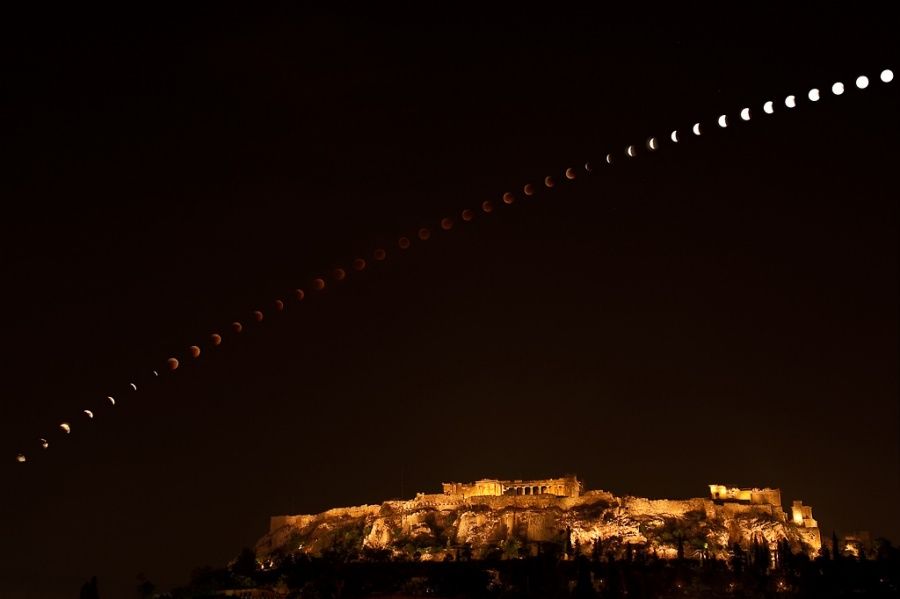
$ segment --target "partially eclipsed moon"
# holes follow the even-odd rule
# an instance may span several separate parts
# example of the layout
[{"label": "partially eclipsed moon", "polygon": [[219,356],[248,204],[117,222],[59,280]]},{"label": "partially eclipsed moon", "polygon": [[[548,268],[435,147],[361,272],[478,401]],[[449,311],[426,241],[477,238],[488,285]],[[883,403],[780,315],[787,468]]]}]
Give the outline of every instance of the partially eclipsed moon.
[{"label": "partially eclipsed moon", "polygon": [[431,234],[429,229],[424,227],[423,227],[418,230],[417,234],[420,240],[425,241],[429,239]]},{"label": "partially eclipsed moon", "polygon": [[107,400],[109,401],[112,406],[116,405],[116,403],[115,399],[111,396],[107,396]]},{"label": "partially eclipsed moon", "polygon": [[193,345],[189,348],[190,353],[193,358],[197,358],[201,355],[201,350],[199,346]]},{"label": "partially eclipsed moon", "polygon": [[446,217],[441,220],[441,228],[446,231],[452,229],[454,223],[453,219],[449,218],[450,217]]},{"label": "partially eclipsed moon", "polygon": [[576,173],[574,169],[572,168],[567,168],[565,172],[565,177],[570,180],[574,180],[576,177]]},{"label": "partially eclipsed moon", "polygon": [[[312,285],[314,290],[321,291],[325,288],[326,284],[324,278],[319,277],[314,279]],[[403,240],[405,240],[408,248],[409,241],[405,238],[401,238],[401,248]]]},{"label": "partially eclipsed moon", "polygon": [[513,203],[515,199],[513,194],[510,192],[505,192],[502,197],[502,200],[505,204],[509,205]]},{"label": "partially eclipsed moon", "polygon": [[673,130],[670,135],[670,139],[675,143],[678,143],[679,139],[678,138],[678,132],[677,130]]},{"label": "partially eclipsed moon", "polygon": [[135,383],[134,384],[133,382],[129,384],[133,390],[133,391],[137,391],[137,387]]},{"label": "partially eclipsed moon", "polygon": [[839,96],[844,93],[844,86],[842,82],[835,82],[832,86],[831,90],[834,95]]},{"label": "partially eclipsed moon", "polygon": [[751,117],[751,113],[750,109],[745,107],[741,110],[740,115],[741,119],[745,121],[749,121]]},{"label": "partially eclipsed moon", "polygon": [[240,322],[236,321],[232,323],[232,330],[236,333],[241,333],[243,329],[242,325]]},{"label": "partially eclipsed moon", "polygon": [[810,101],[817,102],[820,98],[820,93],[818,89],[816,88],[812,88],[808,93],[808,97]]},{"label": "partially eclipsed moon", "polygon": [[462,221],[469,222],[474,219],[474,211],[471,209],[464,209],[461,214]]},{"label": "partially eclipsed moon", "polygon": [[361,271],[365,269],[367,264],[365,260],[361,258],[356,258],[353,262],[353,268],[358,271]]},{"label": "partially eclipsed moon", "polygon": [[71,431],[71,427],[68,423],[64,422],[59,425],[59,427],[64,433],[69,434]]},{"label": "partially eclipsed moon", "polygon": [[632,157],[636,155],[634,145],[630,145],[626,148],[626,152],[627,156]]},{"label": "partially eclipsed moon", "polygon": [[482,203],[481,207],[483,212],[488,213],[492,212],[493,208],[493,205],[491,201],[487,200],[486,200]]},{"label": "partially eclipsed moon", "polygon": [[727,119],[727,115],[720,115],[718,119],[718,125],[722,128],[726,128],[728,125]]},{"label": "partially eclipsed moon", "polygon": [[555,184],[555,182],[552,176],[546,176],[544,180],[544,183],[547,188],[553,188]]},{"label": "partially eclipsed moon", "polygon": [[534,194],[534,187],[530,182],[523,187],[523,191],[525,195],[530,196]]},{"label": "partially eclipsed moon", "polygon": [[789,108],[794,108],[796,105],[796,99],[794,95],[790,95],[786,97],[785,101],[785,105]]},{"label": "partially eclipsed moon", "polygon": [[92,411],[88,410],[83,410],[84,414],[90,419],[94,419],[94,415]]},{"label": "partially eclipsed moon", "polygon": [[284,303],[281,299],[277,299],[276,301],[275,299],[275,307],[277,311],[283,311],[284,307]]},{"label": "partially eclipsed moon", "polygon": [[586,172],[592,172],[592,166],[589,161],[584,164],[584,168]]},{"label": "partially eclipsed moon", "polygon": [[153,370],[152,373],[154,377],[158,377],[159,375],[157,371],[155,370]]},{"label": "partially eclipsed moon", "polygon": [[332,272],[334,279],[340,281],[345,279],[346,277],[346,271],[342,268],[337,268]]},{"label": "partially eclipsed moon", "polygon": [[695,123],[693,126],[692,130],[694,134],[694,135],[698,136],[701,135],[701,128],[700,123]]},{"label": "partially eclipsed moon", "polygon": [[298,301],[302,301],[305,297],[305,290],[299,288],[295,290],[295,297]]},{"label": "partially eclipsed moon", "polygon": [[17,462],[22,463],[26,462],[27,460],[26,456],[25,455],[20,453],[16,457]]},{"label": "partially eclipsed moon", "polygon": [[222,341],[222,339],[221,335],[215,333],[210,336],[210,339],[213,345],[216,346],[220,345]]},{"label": "partially eclipsed moon", "polygon": [[610,164],[612,163],[612,156],[611,154],[607,154],[605,158],[607,163]]},{"label": "partially eclipsed moon", "polygon": [[169,369],[173,371],[177,369],[179,366],[179,362],[176,358],[172,357],[167,360],[167,365]]},{"label": "partially eclipsed moon", "polygon": [[49,443],[46,439],[42,438],[40,440],[41,447],[44,449],[46,449],[49,447]]},{"label": "partially eclipsed moon", "polygon": [[647,142],[647,146],[649,150],[654,151],[658,148],[658,145],[657,141],[655,137],[650,137]]},{"label": "partially eclipsed moon", "polygon": [[386,252],[383,248],[378,248],[373,252],[373,256],[376,261],[381,261],[385,260],[386,256]]},{"label": "partially eclipsed moon", "polygon": [[254,318],[257,322],[261,322],[264,318],[264,317],[263,313],[259,310],[254,310],[253,313]]},{"label": "partially eclipsed moon", "polygon": [[764,112],[768,114],[773,114],[774,112],[774,105],[773,101],[766,101],[764,105]]}]

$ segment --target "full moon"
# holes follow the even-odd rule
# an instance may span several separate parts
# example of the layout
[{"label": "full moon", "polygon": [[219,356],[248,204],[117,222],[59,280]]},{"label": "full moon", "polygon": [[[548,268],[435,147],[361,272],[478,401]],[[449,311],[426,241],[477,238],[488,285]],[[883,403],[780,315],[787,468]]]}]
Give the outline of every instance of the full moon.
[{"label": "full moon", "polygon": [[172,357],[167,360],[167,365],[169,369],[174,371],[175,370],[179,367],[179,362],[176,358]]},{"label": "full moon", "polygon": [[718,124],[721,128],[725,128],[728,126],[727,119],[727,115],[720,115],[718,118]]},{"label": "full moon", "polygon": [[774,105],[772,101],[766,101],[764,105],[764,112],[768,114],[773,114],[774,112]]},{"label": "full moon", "polygon": [[201,350],[199,346],[193,345],[189,348],[190,353],[193,358],[197,358],[201,355]]},{"label": "full moon", "polygon": [[789,108],[794,108],[796,105],[796,100],[794,95],[790,95],[786,97],[785,101],[785,105]]},{"label": "full moon", "polygon": [[808,97],[810,101],[817,102],[820,98],[820,93],[818,89],[816,88],[812,88],[808,93]]},{"label": "full moon", "polygon": [[844,92],[844,86],[842,82],[837,82],[832,85],[832,86],[831,90],[834,95],[838,96],[843,94]]},{"label": "full moon", "polygon": [[670,139],[675,143],[678,143],[678,132],[677,130],[673,130],[670,135]]},{"label": "full moon", "polygon": [[701,135],[701,128],[700,123],[695,123],[692,129],[693,133],[698,136]]},{"label": "full moon", "polygon": [[745,107],[741,111],[740,115],[742,120],[746,121],[750,121],[751,115],[750,109]]},{"label": "full moon", "polygon": [[892,71],[890,69],[886,69],[881,72],[880,77],[881,81],[885,83],[890,83],[893,79],[894,76]]},{"label": "full moon", "polygon": [[859,76],[856,80],[856,86],[860,89],[864,89],[868,87],[869,81],[868,77],[863,75],[864,76]]}]

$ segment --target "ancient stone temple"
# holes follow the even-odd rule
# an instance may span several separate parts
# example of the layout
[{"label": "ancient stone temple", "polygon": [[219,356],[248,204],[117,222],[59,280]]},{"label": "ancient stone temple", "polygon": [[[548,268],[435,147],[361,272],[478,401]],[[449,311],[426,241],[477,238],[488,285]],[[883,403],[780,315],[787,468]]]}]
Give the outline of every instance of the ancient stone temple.
[{"label": "ancient stone temple", "polygon": [[583,484],[573,475],[568,475],[560,478],[525,480],[511,480],[483,479],[470,483],[443,483],[443,491],[445,495],[455,495],[464,497],[499,496],[506,495],[510,496],[523,495],[550,495],[558,497],[577,497],[583,493]]}]

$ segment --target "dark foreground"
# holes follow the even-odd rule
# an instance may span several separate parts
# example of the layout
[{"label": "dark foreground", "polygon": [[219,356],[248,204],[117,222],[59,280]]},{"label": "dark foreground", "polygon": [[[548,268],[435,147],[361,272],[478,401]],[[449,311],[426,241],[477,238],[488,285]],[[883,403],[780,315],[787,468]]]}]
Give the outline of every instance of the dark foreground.
[{"label": "dark foreground", "polygon": [[182,598],[232,596],[251,598],[287,597],[306,598],[395,597],[427,596],[436,597],[614,597],[643,598],[696,597],[703,598],[748,597],[897,597],[900,584],[900,551],[893,549],[873,559],[819,557],[812,561],[804,555],[777,556],[742,554],[727,560],[664,560],[643,556],[609,561],[582,556],[572,559],[542,556],[528,558],[439,562],[359,560],[355,561],[288,556],[260,568],[251,555],[242,555],[227,569],[197,569],[189,586],[159,596],[147,587],[143,596]]}]

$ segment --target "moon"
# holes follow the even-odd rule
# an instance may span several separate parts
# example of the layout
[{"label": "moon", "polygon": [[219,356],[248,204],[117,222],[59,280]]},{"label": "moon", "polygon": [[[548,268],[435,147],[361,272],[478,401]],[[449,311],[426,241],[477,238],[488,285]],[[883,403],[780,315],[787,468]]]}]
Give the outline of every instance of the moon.
[{"label": "moon", "polygon": [[94,417],[94,415],[92,411],[86,409],[82,411],[84,412],[84,413],[89,419],[93,419]]},{"label": "moon", "polygon": [[475,214],[473,210],[466,208],[461,213],[461,217],[464,222],[469,222],[473,220]]},{"label": "moon", "polygon": [[658,147],[658,145],[657,141],[655,137],[650,137],[647,142],[647,146],[651,151],[655,151]]},{"label": "moon", "polygon": [[189,349],[190,353],[193,358],[197,358],[200,356],[201,352],[201,348],[195,345],[191,345]]},{"label": "moon", "polygon": [[258,310],[254,310],[253,313],[252,313],[256,322],[261,322],[264,318],[262,311]]},{"label": "moon", "polygon": [[376,261],[382,261],[386,259],[386,252],[383,248],[378,248],[373,252],[373,256]]},{"label": "moon", "polygon": [[693,126],[692,130],[694,134],[694,135],[698,136],[701,135],[701,128],[700,123],[695,123]]},{"label": "moon", "polygon": [[16,457],[17,462],[22,463],[26,462],[27,460],[26,456],[25,455],[20,453]]},{"label": "moon", "polygon": [[526,196],[530,196],[534,194],[535,190],[534,191],[534,187],[530,182],[523,187],[523,191]]},{"label": "moon", "polygon": [[626,155],[630,157],[634,157],[635,155],[635,149],[633,145],[629,145],[626,149]]},{"label": "moon", "polygon": [[179,362],[176,358],[172,357],[170,357],[167,361],[167,365],[169,369],[173,371],[177,369],[179,366]]},{"label": "moon", "polygon": [[880,74],[880,78],[883,83],[889,83],[893,80],[894,76],[892,70],[888,69],[884,69]]},{"label": "moon", "polygon": [[572,168],[567,168],[565,172],[565,177],[570,180],[574,180],[576,177],[576,173],[574,169]]},{"label": "moon", "polygon": [[483,212],[488,213],[492,212],[493,208],[493,205],[491,201],[487,200],[486,200],[482,203],[481,207]]},{"label": "moon", "polygon": [[607,164],[612,164],[612,155],[608,153],[605,158]]},{"label": "moon", "polygon": [[135,383],[132,383],[134,382],[128,384],[132,387],[133,391],[137,391],[137,387]]},{"label": "moon", "polygon": [[107,399],[113,407],[114,405],[115,407],[116,403],[115,399],[111,396],[107,396]]},{"label": "moon", "polygon": [[844,93],[844,84],[841,82],[835,82],[832,86],[831,90],[834,95],[839,96]]},{"label": "moon", "polygon": [[347,274],[345,270],[342,268],[336,268],[333,272],[333,276],[336,280],[340,281],[345,279]]},{"label": "moon", "polygon": [[505,192],[502,196],[502,200],[505,204],[509,205],[513,203],[515,199],[513,194],[510,192]]},{"label": "moon", "polygon": [[236,333],[241,333],[243,329],[242,324],[238,321],[236,321],[232,323],[232,330]]},{"label": "moon", "polygon": [[353,262],[353,268],[358,271],[361,271],[365,269],[367,264],[365,260],[361,258],[356,258]]},{"label": "moon", "polygon": [[586,162],[584,165],[584,167],[585,171],[589,173],[593,171],[592,166],[590,162]]},{"label": "moon", "polygon": [[40,438],[40,442],[41,446],[43,449],[47,449],[49,446],[49,442],[45,439],[44,438]]},{"label": "moon", "polygon": [[808,97],[810,101],[817,102],[820,98],[820,93],[818,89],[816,88],[812,88],[808,93]]},{"label": "moon", "polygon": [[724,114],[719,116],[718,120],[718,124],[721,128],[725,128],[728,126],[727,115],[724,115]]},{"label": "moon", "polygon": [[750,109],[745,107],[741,110],[740,115],[741,119],[745,121],[749,121],[751,117],[751,113]]},{"label": "moon", "polygon": [[155,370],[153,370],[152,373],[155,376],[153,377],[158,377],[159,375],[157,371]]},{"label": "moon", "polygon": [[280,299],[276,299],[274,303],[275,303],[275,307],[277,311],[283,311],[284,307],[284,302]]},{"label": "moon", "polygon": [[68,422],[64,422],[59,425],[59,427],[64,433],[69,434],[71,431],[71,427]]},{"label": "moon", "polygon": [[216,333],[213,333],[210,337],[211,343],[215,346],[217,346],[221,344],[222,340],[222,336]]},{"label": "moon", "polygon": [[429,229],[424,227],[423,227],[418,230],[417,234],[420,240],[425,241],[429,239],[430,239],[431,234]]},{"label": "moon", "polygon": [[440,226],[441,225],[442,230],[448,231],[453,228],[454,220],[448,217],[446,217],[441,220]]},{"label": "moon", "polygon": [[[324,278],[319,277],[313,280],[313,290],[320,291],[324,289],[326,285]],[[409,244],[409,240],[404,237],[400,239],[400,246],[403,247],[404,240],[407,248]]]},{"label": "moon", "polygon": [[766,101],[763,108],[766,114],[773,114],[774,112],[774,106],[773,101]]},{"label": "moon", "polygon": [[295,290],[295,297],[298,301],[302,301],[305,297],[305,290],[299,288]]},{"label": "moon", "polygon": [[544,183],[547,188],[553,188],[555,184],[555,182],[552,176],[546,176],[544,180]]},{"label": "moon", "polygon": [[868,87],[869,81],[868,77],[863,75],[858,77],[855,82],[858,89],[864,89]]},{"label": "moon", "polygon": [[670,135],[670,139],[675,143],[678,143],[679,139],[678,138],[678,132],[677,130],[673,130]]},{"label": "moon", "polygon": [[785,104],[788,108],[792,108],[796,107],[796,100],[794,95],[788,95],[785,99]]}]

